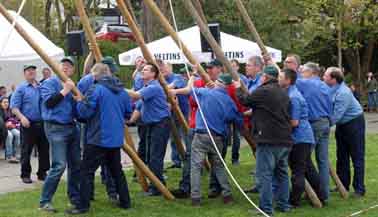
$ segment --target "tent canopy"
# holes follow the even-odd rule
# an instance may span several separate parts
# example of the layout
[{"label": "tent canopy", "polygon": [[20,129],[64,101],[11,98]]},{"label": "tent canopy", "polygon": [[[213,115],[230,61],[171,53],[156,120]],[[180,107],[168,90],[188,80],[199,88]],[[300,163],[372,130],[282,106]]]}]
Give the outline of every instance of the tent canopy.
[{"label": "tent canopy", "polygon": [[[220,33],[221,39],[221,46],[227,58],[232,59],[237,59],[240,63],[245,63],[249,57],[256,55],[261,55],[261,51],[256,43],[245,39],[241,38],[222,32]],[[170,36],[168,36],[152,42],[146,45],[150,51],[157,58],[173,64],[181,64],[185,62],[188,62]],[[199,62],[208,62],[211,58],[211,53],[201,53],[201,45],[200,32],[198,26],[194,26],[178,32],[180,38],[183,42],[194,55]],[[121,65],[133,65],[137,57],[142,56],[140,48],[135,48],[119,55],[119,60]],[[273,48],[267,47],[268,51],[272,56],[273,60],[277,62],[281,62],[282,55],[281,51]]]},{"label": "tent canopy", "polygon": [[[36,52],[30,47],[24,39],[20,36],[16,30],[12,30],[9,40],[7,40],[12,25],[0,14],[0,29],[2,33],[0,35],[0,49],[4,49],[2,53],[0,53],[0,85],[5,85],[8,87],[12,84],[17,84],[24,80],[23,77],[23,65],[28,64],[35,64],[38,68],[46,66],[46,65]],[[25,31],[30,35],[33,40],[37,42],[42,49],[53,59],[58,60],[64,56],[64,50],[58,47],[22,17],[18,16],[17,23],[22,26]],[[8,12],[15,18],[17,17],[17,13],[13,11]]]}]

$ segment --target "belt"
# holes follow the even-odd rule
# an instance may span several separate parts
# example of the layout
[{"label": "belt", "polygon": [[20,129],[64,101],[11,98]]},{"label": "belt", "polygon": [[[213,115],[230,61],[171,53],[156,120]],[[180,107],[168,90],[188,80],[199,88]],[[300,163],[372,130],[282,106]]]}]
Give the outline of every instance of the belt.
[{"label": "belt", "polygon": [[322,120],[326,119],[329,120],[329,117],[325,116],[323,117],[321,117],[315,120],[309,120],[310,123],[312,123]]},{"label": "belt", "polygon": [[[225,137],[223,135],[215,132],[216,131],[211,130],[210,131],[213,136],[220,137]],[[200,134],[208,134],[208,131],[206,130],[195,130],[195,133]]]},{"label": "belt", "polygon": [[75,126],[75,123],[74,122],[68,123],[63,123],[65,124],[61,123],[60,123],[56,121],[46,121],[46,123],[57,125],[64,126]]}]

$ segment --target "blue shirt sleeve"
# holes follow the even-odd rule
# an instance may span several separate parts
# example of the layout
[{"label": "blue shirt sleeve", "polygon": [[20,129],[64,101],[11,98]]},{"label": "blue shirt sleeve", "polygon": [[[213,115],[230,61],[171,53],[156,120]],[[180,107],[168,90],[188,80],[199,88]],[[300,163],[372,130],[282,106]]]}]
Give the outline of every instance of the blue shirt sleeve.
[{"label": "blue shirt sleeve", "polygon": [[11,110],[13,108],[19,108],[17,109],[21,110],[21,108],[23,101],[24,88],[20,86],[19,86],[12,95],[11,100],[10,106]]},{"label": "blue shirt sleeve", "polygon": [[351,98],[349,96],[348,98],[348,93],[344,92],[339,92],[341,93],[336,93],[335,98],[334,96],[333,111],[331,117],[331,121],[332,125],[336,124],[341,120],[345,113],[348,107],[351,102]]},{"label": "blue shirt sleeve", "polygon": [[182,88],[186,87],[186,81],[182,78],[184,77],[177,75],[179,76],[175,76],[175,77],[172,83],[173,83],[175,89],[176,88]]},{"label": "blue shirt sleeve", "polygon": [[159,90],[159,86],[155,85],[151,85],[144,87],[137,92],[142,96],[143,100],[147,100],[154,97]]},{"label": "blue shirt sleeve", "polygon": [[143,100],[138,100],[135,104],[135,109],[140,112],[142,109],[142,104],[143,106],[142,101]]},{"label": "blue shirt sleeve", "polygon": [[299,122],[300,118],[301,112],[300,113],[301,109],[300,100],[298,98],[294,97],[292,98],[291,99],[290,109],[291,119],[294,120],[298,120]]},{"label": "blue shirt sleeve", "polygon": [[124,96],[125,111],[124,118],[128,120],[130,118],[133,111],[132,110],[131,101],[127,93],[124,93],[125,98]]},{"label": "blue shirt sleeve", "polygon": [[87,92],[84,100],[77,103],[76,108],[78,114],[81,118],[88,119],[92,117],[95,113],[99,94],[97,93],[99,92],[98,88],[95,87],[97,86],[92,86]]},{"label": "blue shirt sleeve", "polygon": [[58,84],[53,84],[55,83],[54,80],[50,79],[49,79],[45,81],[44,81],[40,87],[41,93],[42,103],[45,103],[49,98],[57,93],[56,87],[54,86]]}]

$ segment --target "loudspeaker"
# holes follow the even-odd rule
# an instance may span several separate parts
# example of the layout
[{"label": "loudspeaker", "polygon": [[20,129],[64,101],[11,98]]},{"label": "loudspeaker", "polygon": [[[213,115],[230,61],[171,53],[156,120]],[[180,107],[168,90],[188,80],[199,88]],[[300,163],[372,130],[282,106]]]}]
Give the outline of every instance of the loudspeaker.
[{"label": "loudspeaker", "polygon": [[[208,26],[212,35],[220,46],[221,44],[220,31],[220,27],[219,23],[210,23],[212,24],[208,24]],[[211,47],[201,32],[201,51],[204,52],[213,52],[213,51]]]},{"label": "loudspeaker", "polygon": [[66,47],[67,45],[68,55],[71,56],[83,56],[87,54],[88,52],[88,45],[86,42],[84,31],[70,31],[72,32],[67,32],[66,37],[67,35]]}]

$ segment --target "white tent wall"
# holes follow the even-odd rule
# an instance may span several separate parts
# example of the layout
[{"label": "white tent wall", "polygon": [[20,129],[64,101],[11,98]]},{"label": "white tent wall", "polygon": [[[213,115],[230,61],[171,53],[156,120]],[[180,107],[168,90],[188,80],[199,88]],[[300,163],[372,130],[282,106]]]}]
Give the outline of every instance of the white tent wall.
[{"label": "white tent wall", "polygon": [[[18,85],[20,83],[24,80],[23,73],[23,66],[27,64],[35,64],[38,68],[38,79],[41,78],[41,72],[42,68],[47,66],[39,56],[18,33],[16,30],[13,30],[8,41],[9,30],[11,30],[11,26],[7,20],[0,14],[0,49],[4,48],[3,52],[0,55],[0,86],[5,86],[9,89],[12,84]],[[17,21],[23,28],[39,45],[48,55],[50,57],[58,61],[64,56],[64,50],[58,47],[28,22],[20,16]],[[9,11],[14,18],[17,14],[13,11]]]}]

